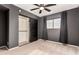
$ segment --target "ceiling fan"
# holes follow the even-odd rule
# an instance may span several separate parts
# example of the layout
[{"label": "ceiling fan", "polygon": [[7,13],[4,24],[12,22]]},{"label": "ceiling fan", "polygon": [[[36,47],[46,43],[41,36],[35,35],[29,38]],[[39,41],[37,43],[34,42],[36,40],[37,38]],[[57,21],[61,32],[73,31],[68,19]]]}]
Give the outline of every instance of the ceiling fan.
[{"label": "ceiling fan", "polygon": [[40,4],[41,5],[37,4],[33,4],[39,8],[36,8],[30,9],[31,11],[39,9],[39,14],[41,14],[43,10],[45,10],[49,12],[52,11],[46,7],[49,7],[57,5],[55,4],[46,4],[48,5]]}]

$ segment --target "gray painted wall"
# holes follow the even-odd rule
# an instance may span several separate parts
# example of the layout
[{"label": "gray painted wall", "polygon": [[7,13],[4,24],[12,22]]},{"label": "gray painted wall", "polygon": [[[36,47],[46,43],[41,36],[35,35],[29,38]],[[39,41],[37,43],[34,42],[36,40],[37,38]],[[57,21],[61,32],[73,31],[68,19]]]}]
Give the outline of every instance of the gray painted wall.
[{"label": "gray painted wall", "polygon": [[43,39],[43,18],[40,18],[38,21],[38,37],[39,39]]},{"label": "gray painted wall", "polygon": [[60,30],[58,29],[49,29],[48,32],[48,38],[49,40],[59,42],[60,32]]},{"label": "gray painted wall", "polygon": [[10,48],[18,46],[18,15],[21,14],[25,16],[26,16],[37,19],[38,17],[28,12],[23,10],[24,9],[21,9],[22,11],[20,14],[18,10],[19,10],[19,8],[13,5],[9,4],[4,4],[1,6],[3,6],[9,9],[9,40],[8,44],[9,48]]},{"label": "gray painted wall", "polygon": [[14,7],[16,6],[10,5],[2,5],[8,8],[9,10],[9,40],[8,44],[9,48],[10,48],[18,46],[18,17],[19,11],[18,13],[18,8]]},{"label": "gray painted wall", "polygon": [[67,24],[68,28],[68,42],[69,44],[78,45],[79,47],[79,8],[74,9],[70,10],[66,13],[68,13],[67,16],[67,22],[68,26]]},{"label": "gray painted wall", "polygon": [[28,11],[23,10],[24,9],[18,8],[22,10],[22,12],[18,14],[20,14],[31,18],[38,20],[36,19],[39,19],[39,17],[33,14],[28,12]]},{"label": "gray painted wall", "polygon": [[[67,28],[68,32],[68,44],[70,44],[79,46],[79,8],[74,8],[76,9],[67,10],[67,27],[68,29]],[[61,30],[52,29],[50,30],[48,30],[48,40],[57,41],[59,41],[60,31]],[[41,20],[41,17],[38,21],[38,38],[42,38],[42,34],[43,30],[42,32],[43,28],[43,17]],[[47,16],[47,20],[53,19],[54,18],[61,17],[61,13],[57,13],[59,14],[55,14]]]}]

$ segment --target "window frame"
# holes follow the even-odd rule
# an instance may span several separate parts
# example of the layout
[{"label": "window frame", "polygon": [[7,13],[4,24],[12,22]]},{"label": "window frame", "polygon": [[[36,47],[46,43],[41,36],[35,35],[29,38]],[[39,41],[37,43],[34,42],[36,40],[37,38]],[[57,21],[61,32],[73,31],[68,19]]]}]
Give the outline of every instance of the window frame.
[{"label": "window frame", "polygon": [[[57,17],[59,18],[54,18],[46,21],[46,22],[47,26],[47,29],[60,29],[61,27],[61,17]],[[55,28],[55,21],[54,20],[56,19],[60,19],[60,25],[59,23],[60,27],[59,28]],[[48,21],[52,20],[53,21],[52,24],[52,28],[48,28],[48,24],[49,24],[51,23],[47,23]]]}]

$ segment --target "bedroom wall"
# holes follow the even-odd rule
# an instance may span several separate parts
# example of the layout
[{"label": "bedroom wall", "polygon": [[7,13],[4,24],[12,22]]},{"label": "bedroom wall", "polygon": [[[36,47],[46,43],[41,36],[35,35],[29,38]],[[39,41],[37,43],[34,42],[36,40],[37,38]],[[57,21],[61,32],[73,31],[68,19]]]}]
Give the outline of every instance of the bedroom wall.
[{"label": "bedroom wall", "polygon": [[44,26],[43,22],[43,18],[41,18],[43,17],[39,18],[38,23],[38,39],[43,39],[43,33],[42,35],[43,31],[43,26],[44,28],[43,24]]},{"label": "bedroom wall", "polygon": [[[30,18],[38,19],[38,17],[22,9],[15,6],[11,4],[0,4],[3,6],[9,9],[9,38],[8,47],[11,48],[18,46],[18,15],[21,14],[25,16],[32,17]],[[19,13],[19,9],[23,10],[21,11],[23,12]]]},{"label": "bedroom wall", "polygon": [[[68,43],[69,44],[75,45],[79,46],[79,8],[74,8],[76,9],[67,10],[67,23],[68,37],[68,41],[67,39]],[[52,29],[47,31],[48,33],[48,40],[56,41],[59,42],[60,30],[53,29],[55,30]],[[39,35],[38,33],[38,38],[42,38],[44,36],[42,34],[43,30],[42,32],[43,27],[43,23],[42,20],[44,20],[40,18],[38,22],[39,23],[38,26],[39,30],[38,31]],[[48,20],[51,19],[53,19],[55,17],[61,17],[61,14],[60,16],[61,13],[56,13],[58,14],[54,14],[52,15],[46,16]]]},{"label": "bedroom wall", "polygon": [[79,8],[75,8],[77,9],[74,9],[67,11],[67,23],[68,25],[67,24],[68,28],[68,42],[69,44],[78,45],[79,47]]}]

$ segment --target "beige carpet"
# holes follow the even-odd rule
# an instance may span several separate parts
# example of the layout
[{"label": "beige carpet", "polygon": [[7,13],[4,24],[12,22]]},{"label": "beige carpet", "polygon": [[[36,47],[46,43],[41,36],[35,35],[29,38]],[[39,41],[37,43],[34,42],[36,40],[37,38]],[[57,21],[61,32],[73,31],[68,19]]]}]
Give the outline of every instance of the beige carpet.
[{"label": "beige carpet", "polygon": [[0,54],[3,55],[70,55],[75,54],[75,55],[79,54],[79,47],[71,45],[66,44],[68,45],[64,45],[61,43],[50,41],[46,40],[48,41],[45,41],[41,39],[39,39],[39,40],[29,44],[27,44],[23,46],[14,48],[8,50],[4,50],[2,51],[1,49]]}]

